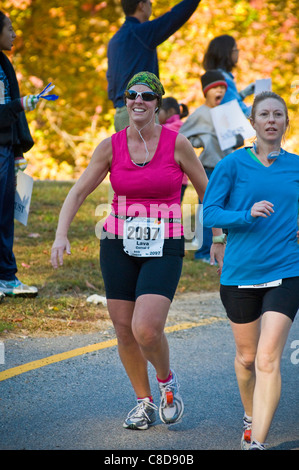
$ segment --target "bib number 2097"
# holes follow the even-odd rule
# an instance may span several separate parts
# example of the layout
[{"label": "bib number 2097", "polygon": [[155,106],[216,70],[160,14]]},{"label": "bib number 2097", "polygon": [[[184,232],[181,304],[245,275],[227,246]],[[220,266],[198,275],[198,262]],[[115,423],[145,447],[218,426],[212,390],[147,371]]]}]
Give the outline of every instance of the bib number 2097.
[{"label": "bib number 2097", "polygon": [[156,240],[158,236],[160,229],[160,227],[152,227],[146,226],[144,227],[140,226],[134,227],[136,226],[128,226],[128,233],[127,235],[128,239],[145,240]]},{"label": "bib number 2097", "polygon": [[124,250],[126,253],[132,256],[142,257],[155,256],[153,257],[162,256],[163,252],[164,236],[164,220],[137,217],[127,219],[124,224],[123,238]]}]

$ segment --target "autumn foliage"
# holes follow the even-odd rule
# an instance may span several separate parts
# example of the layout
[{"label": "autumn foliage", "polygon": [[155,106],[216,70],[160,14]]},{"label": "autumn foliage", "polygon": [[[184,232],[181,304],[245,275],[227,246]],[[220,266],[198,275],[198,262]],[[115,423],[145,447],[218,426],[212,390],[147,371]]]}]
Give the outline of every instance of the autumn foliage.
[{"label": "autumn foliage", "polygon": [[[107,97],[106,71],[107,67],[107,43],[120,26],[124,19],[119,0],[100,1],[92,0],[64,0],[60,2],[49,0],[3,0],[0,8],[10,16],[17,34],[14,48],[10,56],[17,71],[22,94],[37,93],[50,81],[56,84],[55,93],[60,96],[58,101],[51,103],[41,102],[36,110],[27,115],[36,145],[27,156],[30,162],[29,171],[36,178],[66,179],[77,177],[87,165],[93,149],[100,140],[114,132],[113,121],[114,109]],[[234,72],[239,89],[260,78],[272,77],[272,90],[282,95],[289,106],[291,125],[285,147],[289,150],[298,153],[299,127],[297,115],[299,99],[298,52],[298,33],[297,0],[202,0],[197,10],[186,25],[159,47],[160,76],[168,96],[173,95],[180,101],[186,103],[191,111],[203,103],[203,97],[200,84],[200,76],[203,72],[202,63],[204,51],[212,38],[221,34],[229,34],[235,37],[240,50],[238,67]],[[158,16],[176,4],[178,0],[157,0],[153,2],[154,16]]]}]

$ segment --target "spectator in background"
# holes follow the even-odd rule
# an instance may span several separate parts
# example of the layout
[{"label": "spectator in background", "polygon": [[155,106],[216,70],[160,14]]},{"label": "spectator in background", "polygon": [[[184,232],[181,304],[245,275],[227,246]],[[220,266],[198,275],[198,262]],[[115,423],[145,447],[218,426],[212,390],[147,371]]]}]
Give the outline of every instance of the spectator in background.
[{"label": "spectator in background", "polygon": [[[162,100],[162,104],[158,114],[160,124],[165,126],[172,130],[179,132],[181,127],[183,124],[182,118],[186,117],[189,113],[187,105],[181,103],[179,104],[175,98],[171,97],[167,97]],[[186,174],[184,174],[182,183],[181,198],[181,203],[188,184],[188,178]]]},{"label": "spectator in background", "polygon": [[223,99],[222,100],[222,104],[236,99],[246,117],[249,117],[251,112],[251,106],[247,106],[243,101],[247,96],[254,94],[255,83],[249,85],[244,89],[242,91],[238,92],[233,74],[232,73],[233,68],[237,66],[239,55],[239,51],[235,39],[231,36],[226,34],[214,38],[210,43],[204,56],[203,66],[206,71],[214,69],[218,69],[223,74],[227,84],[227,90]]},{"label": "spectator in background", "polygon": [[159,72],[157,52],[156,48],[184,25],[194,12],[201,0],[183,0],[163,15],[149,22],[152,11],[152,4],[151,0],[122,0],[121,2],[126,18],[124,23],[117,33],[113,36],[108,45],[108,69],[107,73],[108,87],[108,96],[116,109],[115,120],[115,130],[118,131],[129,125],[129,119],[123,96],[127,83],[132,76],[137,73],[146,70],[159,76]]},{"label": "spectator in background", "polygon": [[14,230],[15,172],[15,162],[24,161],[23,153],[28,151],[34,145],[24,111],[33,110],[39,99],[34,95],[30,95],[20,98],[19,88],[14,69],[10,61],[2,51],[10,51],[13,46],[13,42],[16,37],[10,18],[0,11],[0,296],[10,295],[17,296],[36,296],[38,292],[37,287],[24,285],[16,278],[17,267],[15,257],[13,252]]},{"label": "spectator in background", "polygon": [[181,119],[188,116],[189,112],[187,105],[181,103],[179,104],[175,98],[171,97],[167,97],[162,100],[162,104],[159,113],[159,123],[169,128],[178,132],[180,129],[183,123]]},{"label": "spectator in background", "polygon": [[[201,77],[202,88],[205,99],[204,104],[197,108],[187,119],[181,127],[180,132],[187,137],[195,148],[203,148],[199,158],[209,180],[216,165],[226,154],[243,145],[243,139],[241,135],[236,136],[236,144],[233,149],[229,149],[223,152],[220,147],[212,119],[210,110],[222,103],[222,101],[228,87],[223,74],[217,70],[210,70]],[[210,250],[212,243],[212,233],[211,228],[203,227],[202,244],[200,248],[196,251],[194,258],[210,264]],[[199,222],[199,210],[197,214],[197,232],[193,242],[197,247],[201,242],[201,237],[199,233],[201,226]]]}]

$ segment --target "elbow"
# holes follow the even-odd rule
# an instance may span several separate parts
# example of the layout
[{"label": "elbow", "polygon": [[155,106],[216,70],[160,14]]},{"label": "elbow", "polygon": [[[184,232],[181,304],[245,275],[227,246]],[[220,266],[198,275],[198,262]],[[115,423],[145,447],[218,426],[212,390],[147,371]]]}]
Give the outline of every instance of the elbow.
[{"label": "elbow", "polygon": [[213,215],[212,211],[207,208],[204,208],[203,211],[203,226],[208,228],[212,228],[216,226],[216,220],[214,216]]}]

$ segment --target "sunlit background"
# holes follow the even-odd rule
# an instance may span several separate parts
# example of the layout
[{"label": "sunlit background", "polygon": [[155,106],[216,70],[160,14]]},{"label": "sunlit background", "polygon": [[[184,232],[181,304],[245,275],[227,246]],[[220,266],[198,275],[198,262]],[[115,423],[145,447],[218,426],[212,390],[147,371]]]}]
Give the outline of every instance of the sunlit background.
[{"label": "sunlit background", "polygon": [[[17,35],[13,50],[9,55],[17,72],[22,95],[39,92],[50,81],[56,85],[54,92],[60,96],[59,100],[51,103],[44,101],[40,102],[36,110],[26,114],[36,146],[25,156],[30,161],[26,171],[36,179],[49,179],[64,180],[76,178],[88,164],[93,149],[101,140],[114,132],[113,121],[114,109],[107,97],[107,44],[124,20],[119,0],[100,1],[90,0],[65,0],[61,2],[49,0],[3,0],[0,9],[10,16]],[[296,0],[203,0],[188,23],[158,48],[160,64],[160,76],[168,96],[173,96],[179,101],[187,104],[190,112],[203,103],[200,76],[204,71],[202,67],[203,55],[210,39],[221,34],[233,35],[240,50],[238,67],[233,71],[239,90],[258,79],[271,77],[273,90],[286,100],[290,115],[291,125],[284,147],[288,150],[298,153],[299,133],[298,111],[299,97],[298,38],[298,6]],[[177,0],[153,0],[153,18],[160,15],[176,4]],[[251,104],[252,97],[247,97],[246,103]]]}]

